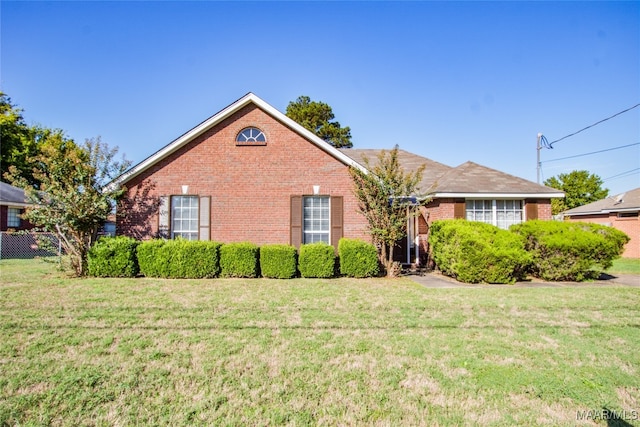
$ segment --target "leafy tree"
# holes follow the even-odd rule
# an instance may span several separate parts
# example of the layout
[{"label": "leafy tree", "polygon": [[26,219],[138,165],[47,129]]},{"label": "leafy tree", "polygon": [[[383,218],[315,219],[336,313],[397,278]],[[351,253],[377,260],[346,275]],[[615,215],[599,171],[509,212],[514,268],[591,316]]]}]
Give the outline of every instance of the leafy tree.
[{"label": "leafy tree", "polygon": [[575,208],[596,201],[606,198],[610,190],[602,187],[603,181],[597,174],[591,174],[585,170],[578,170],[565,174],[560,174],[556,177],[552,177],[544,181],[544,185],[564,191],[566,195],[564,199],[552,199],[552,214],[558,214],[566,210]]},{"label": "leafy tree", "polygon": [[[350,168],[350,173],[354,183],[354,193],[358,201],[358,209],[367,220],[370,233],[374,243],[379,248],[379,258],[389,277],[394,274],[393,263],[394,248],[399,239],[406,237],[406,227],[408,218],[417,214],[417,210],[413,208],[413,203],[408,196],[416,195],[421,181],[425,165],[412,172],[408,172],[403,169],[398,160],[398,145],[390,151],[383,151],[379,154],[375,165],[371,165],[368,158],[363,159],[368,173],[354,167]],[[418,197],[419,203],[425,203],[429,200]]]},{"label": "leafy tree", "polygon": [[16,166],[11,166],[7,178],[15,185],[24,189],[26,197],[34,205],[27,209],[23,217],[44,230],[56,233],[69,259],[75,274],[81,276],[86,275],[87,253],[97,236],[98,229],[113,210],[114,202],[123,195],[124,189],[104,186],[129,167],[129,161],[114,161],[118,148],[111,149],[98,138],[94,140],[87,140],[84,146],[77,146],[73,140],[66,138],[59,132],[52,132],[40,146],[39,154],[29,160],[33,167],[33,176],[38,185],[31,185]]},{"label": "leafy tree", "polygon": [[36,154],[35,144],[31,144],[30,136],[31,130],[24,120],[21,109],[12,104],[11,99],[4,93],[0,92],[0,139],[1,143],[0,148],[1,155],[0,160],[0,166],[2,170],[1,179],[6,182],[7,181],[3,174],[8,171],[9,166],[14,165],[22,174],[28,170],[27,163],[27,158]]},{"label": "leafy tree", "polygon": [[351,136],[349,127],[341,127],[339,122],[333,121],[335,117],[331,108],[328,104],[321,102],[313,101],[307,96],[299,96],[297,100],[289,103],[286,109],[286,115],[330,144],[338,148],[352,148]]}]

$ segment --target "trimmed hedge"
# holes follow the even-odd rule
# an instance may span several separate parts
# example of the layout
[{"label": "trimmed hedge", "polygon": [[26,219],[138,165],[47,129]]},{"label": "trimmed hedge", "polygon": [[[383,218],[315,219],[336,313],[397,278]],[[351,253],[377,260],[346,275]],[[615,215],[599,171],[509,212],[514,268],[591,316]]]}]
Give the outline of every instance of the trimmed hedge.
[{"label": "trimmed hedge", "polygon": [[136,251],[139,242],[132,238],[123,236],[116,237],[101,237],[88,252],[88,275],[98,277],[135,277],[139,272]]},{"label": "trimmed hedge", "polygon": [[299,258],[299,270],[302,277],[309,278],[329,278],[334,276],[335,272],[335,253],[333,247],[323,242],[307,244],[301,244]]},{"label": "trimmed hedge", "polygon": [[164,240],[157,239],[142,242],[138,247],[137,254],[141,273],[148,277],[175,278],[210,278],[217,277],[220,272],[220,243],[210,241]]},{"label": "trimmed hedge", "polygon": [[289,245],[279,244],[269,244],[260,247],[260,266],[262,276],[268,278],[289,279],[295,277],[297,273],[297,252],[295,247]]},{"label": "trimmed hedge", "polygon": [[247,242],[234,243],[224,244],[220,249],[220,258],[221,276],[226,277],[239,277],[254,278],[259,276],[259,247],[253,243]]},{"label": "trimmed hedge", "polygon": [[533,275],[542,279],[552,281],[580,281],[597,278],[601,272],[612,266],[612,261],[621,255],[625,244],[629,241],[629,237],[624,233],[614,228],[592,223],[566,222],[533,220],[512,226],[511,231],[525,238],[525,247],[533,256],[533,263],[531,269]]},{"label": "trimmed hedge", "polygon": [[377,249],[374,245],[361,240],[355,239],[341,238],[338,245],[338,249],[340,266],[340,273],[345,276],[358,278],[378,276],[380,271]]},{"label": "trimmed hedge", "polygon": [[511,284],[525,276],[527,269],[533,257],[525,251],[523,239],[517,235],[489,224],[458,219],[434,221],[431,226],[429,241],[434,261],[440,270],[445,274],[467,283],[507,283]]}]

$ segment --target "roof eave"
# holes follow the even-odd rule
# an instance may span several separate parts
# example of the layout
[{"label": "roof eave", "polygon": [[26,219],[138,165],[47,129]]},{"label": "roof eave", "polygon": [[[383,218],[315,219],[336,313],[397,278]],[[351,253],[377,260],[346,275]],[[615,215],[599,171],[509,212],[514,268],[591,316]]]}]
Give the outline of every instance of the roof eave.
[{"label": "roof eave", "polygon": [[434,198],[475,198],[508,199],[546,198],[544,199],[556,198],[565,198],[565,193],[498,193],[466,192],[436,192],[429,195]]}]

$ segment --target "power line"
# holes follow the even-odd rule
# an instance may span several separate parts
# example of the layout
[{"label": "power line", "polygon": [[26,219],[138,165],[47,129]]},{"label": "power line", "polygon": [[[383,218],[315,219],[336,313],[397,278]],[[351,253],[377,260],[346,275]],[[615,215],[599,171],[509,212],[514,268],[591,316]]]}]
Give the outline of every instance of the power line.
[{"label": "power line", "polygon": [[601,120],[580,130],[548,143],[549,149],[555,143],[559,142],[563,140],[593,127],[606,121],[640,106],[640,103],[639,103],[629,108],[619,112],[611,116]]},{"label": "power line", "polygon": [[629,147],[633,146],[640,145],[640,142],[636,143],[615,147],[607,149],[591,152],[577,155],[560,158],[548,160],[543,163],[545,163],[563,160],[575,158],[589,155],[601,153],[615,150]]},{"label": "power line", "polygon": [[628,175],[630,175],[637,171],[640,171],[640,168],[636,168],[634,169],[620,173],[616,175],[603,179],[603,181],[611,180],[612,179],[622,177]]}]

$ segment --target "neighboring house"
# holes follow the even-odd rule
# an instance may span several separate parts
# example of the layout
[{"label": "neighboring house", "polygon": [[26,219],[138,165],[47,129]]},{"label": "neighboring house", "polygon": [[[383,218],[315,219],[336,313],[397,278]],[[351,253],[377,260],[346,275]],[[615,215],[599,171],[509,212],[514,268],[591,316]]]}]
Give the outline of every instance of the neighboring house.
[{"label": "neighboring house", "polygon": [[34,226],[27,221],[22,219],[21,216],[24,212],[25,208],[29,206],[26,200],[25,195],[23,190],[3,182],[0,182],[0,231],[18,231],[32,229]]},{"label": "neighboring house", "polygon": [[[369,239],[366,221],[358,211],[348,167],[364,169],[362,157],[367,155],[373,163],[379,150],[336,149],[253,94],[249,93],[178,138],[116,179],[113,184],[126,186],[129,195],[119,204],[116,221],[116,233],[143,239],[155,237],[212,240],[224,242],[251,241],[257,244],[286,243],[299,247],[302,243],[324,241],[336,247],[340,237]],[[414,262],[423,258],[429,222],[436,219],[460,217],[490,222],[503,226],[533,218],[551,219],[550,198],[564,196],[561,192],[472,163],[453,168],[414,154],[400,150],[400,162],[408,170],[427,164],[420,190],[433,199],[409,225],[409,237],[403,246],[401,262]]]},{"label": "neighboring house", "polygon": [[630,258],[640,258],[640,187],[627,192],[584,205],[564,212],[565,219],[570,221],[589,222],[611,226],[627,234],[631,240],[626,244],[623,257]]}]

